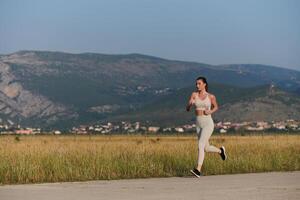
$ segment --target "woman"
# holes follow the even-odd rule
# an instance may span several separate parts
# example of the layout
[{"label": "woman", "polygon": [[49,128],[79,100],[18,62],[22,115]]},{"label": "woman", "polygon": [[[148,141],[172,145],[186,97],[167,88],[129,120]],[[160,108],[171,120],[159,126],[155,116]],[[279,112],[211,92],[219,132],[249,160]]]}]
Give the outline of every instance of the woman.
[{"label": "woman", "polygon": [[201,175],[201,170],[204,158],[205,152],[212,152],[219,153],[223,161],[227,158],[225,151],[225,147],[217,148],[209,144],[209,139],[213,132],[214,128],[214,123],[212,119],[211,114],[217,111],[218,107],[217,103],[216,98],[213,94],[208,93],[208,84],[205,77],[198,77],[196,80],[196,84],[197,92],[193,92],[191,96],[187,105],[186,110],[189,111],[192,106],[195,106],[196,122],[196,128],[198,136],[198,163],[197,168],[195,168],[190,172],[199,178]]}]

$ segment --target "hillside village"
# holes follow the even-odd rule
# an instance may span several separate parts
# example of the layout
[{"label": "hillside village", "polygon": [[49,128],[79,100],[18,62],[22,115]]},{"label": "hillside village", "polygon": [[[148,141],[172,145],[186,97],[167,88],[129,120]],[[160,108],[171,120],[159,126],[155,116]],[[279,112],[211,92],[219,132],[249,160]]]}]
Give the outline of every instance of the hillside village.
[{"label": "hillside village", "polygon": [[[183,133],[181,134],[196,133],[196,124],[186,124],[181,126],[171,127],[165,127],[153,126],[150,124],[144,124],[140,122],[136,122],[132,123],[123,121],[119,123],[108,122],[104,124],[84,125],[80,125],[69,130],[48,130],[46,131],[40,128],[26,127],[22,127],[19,125],[15,125],[13,122],[9,121],[11,123],[5,124],[0,124],[0,134],[32,135],[39,134],[76,134],[80,135],[95,134],[137,134],[141,133],[148,134],[154,134],[158,133],[165,134]],[[289,119],[285,121],[269,122],[262,121],[254,122],[249,122],[233,123],[228,121],[226,122],[219,122],[215,123],[215,133],[219,133],[224,134],[228,133],[251,132],[300,132],[300,120]]]}]

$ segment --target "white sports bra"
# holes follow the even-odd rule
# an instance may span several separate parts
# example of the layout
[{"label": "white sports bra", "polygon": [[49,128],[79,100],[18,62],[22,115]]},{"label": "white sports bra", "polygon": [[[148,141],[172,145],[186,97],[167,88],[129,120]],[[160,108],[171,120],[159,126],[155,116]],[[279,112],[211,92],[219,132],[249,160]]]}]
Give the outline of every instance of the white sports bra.
[{"label": "white sports bra", "polygon": [[195,98],[195,103],[194,103],[196,111],[197,110],[210,110],[211,108],[211,101],[209,97],[209,94],[206,94],[206,98],[205,96],[204,100],[201,100],[198,95],[198,93]]}]

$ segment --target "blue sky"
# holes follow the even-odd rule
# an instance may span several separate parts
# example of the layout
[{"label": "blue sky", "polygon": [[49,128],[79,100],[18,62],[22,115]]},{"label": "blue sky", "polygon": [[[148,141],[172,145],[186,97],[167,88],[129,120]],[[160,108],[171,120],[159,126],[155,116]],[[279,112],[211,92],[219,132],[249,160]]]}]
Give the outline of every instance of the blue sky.
[{"label": "blue sky", "polygon": [[116,54],[139,53],[171,59],[201,62],[211,64],[225,64],[248,63],[266,64],[300,70],[300,1],[296,0],[183,0],[62,0],[0,0],[0,54],[7,54],[22,50],[42,50],[61,51],[74,53],[91,52],[109,54]]}]

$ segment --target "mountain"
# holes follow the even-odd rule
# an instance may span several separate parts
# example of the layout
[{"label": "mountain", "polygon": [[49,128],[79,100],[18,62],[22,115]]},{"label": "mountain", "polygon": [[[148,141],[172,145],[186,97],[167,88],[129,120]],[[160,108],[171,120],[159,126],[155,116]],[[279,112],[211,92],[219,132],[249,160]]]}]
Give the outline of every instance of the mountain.
[{"label": "mountain", "polygon": [[234,103],[227,103],[223,105],[220,111],[216,116],[218,120],[226,120],[234,122],[245,121],[283,121],[289,119],[293,119],[300,120],[300,96],[298,95],[289,93],[272,86],[258,88],[250,94],[248,99],[242,99]]},{"label": "mountain", "polygon": [[[220,88],[225,84],[245,88],[245,92],[250,87],[254,87],[272,83],[286,92],[299,93],[300,87],[300,72],[276,67],[261,65],[223,65],[215,66],[203,63],[187,62],[170,60],[139,54],[117,55],[109,55],[90,53],[74,54],[58,52],[40,51],[21,51],[14,53],[0,56],[0,119],[8,120],[25,125],[49,127],[69,127],[81,123],[90,123],[100,120],[107,120],[119,117],[128,113],[148,109],[160,102],[165,98],[179,94],[187,88],[194,84],[194,80],[200,75],[206,76],[211,84],[218,84]],[[186,96],[181,96],[183,100],[186,101]],[[244,98],[241,94],[237,99]],[[234,97],[223,97],[229,99]]]}]

